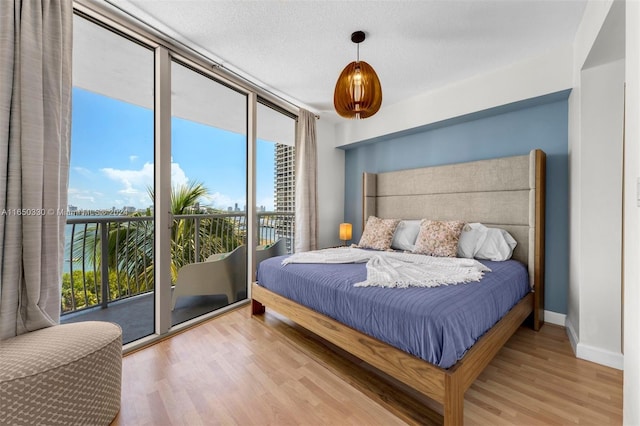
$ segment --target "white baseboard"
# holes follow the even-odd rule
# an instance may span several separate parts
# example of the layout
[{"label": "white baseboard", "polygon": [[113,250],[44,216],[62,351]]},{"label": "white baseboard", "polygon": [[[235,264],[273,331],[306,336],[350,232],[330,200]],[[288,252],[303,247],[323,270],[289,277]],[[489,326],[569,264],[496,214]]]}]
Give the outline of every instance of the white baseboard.
[{"label": "white baseboard", "polygon": [[558,325],[564,327],[566,326],[566,316],[567,315],[545,310],[544,313],[544,321],[551,324]]},{"label": "white baseboard", "polygon": [[565,321],[566,325],[566,331],[570,341],[574,354],[577,354],[578,336],[573,325],[567,317]]},{"label": "white baseboard", "polygon": [[[605,350],[579,342],[578,336],[573,325],[568,318],[565,320],[566,324],[566,331],[570,341],[573,351],[577,358],[603,365],[620,370],[623,370],[624,362],[624,358],[623,354]],[[546,311],[545,313],[545,320],[546,318]]]},{"label": "white baseboard", "polygon": [[620,370],[624,370],[624,354],[608,351],[598,348],[581,343],[578,343],[576,353],[576,357],[582,359],[600,364]]}]

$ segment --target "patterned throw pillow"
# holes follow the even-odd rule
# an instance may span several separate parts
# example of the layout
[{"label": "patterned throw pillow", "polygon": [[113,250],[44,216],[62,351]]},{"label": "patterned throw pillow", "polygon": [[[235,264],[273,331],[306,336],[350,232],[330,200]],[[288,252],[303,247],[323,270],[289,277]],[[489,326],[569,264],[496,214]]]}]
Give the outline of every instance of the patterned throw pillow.
[{"label": "patterned throw pillow", "polygon": [[416,240],[415,247],[412,253],[424,254],[439,257],[456,257],[458,242],[462,229],[465,223],[460,221],[435,221],[426,219],[421,222],[420,231]]},{"label": "patterned throw pillow", "polygon": [[386,250],[390,249],[391,244],[395,230],[399,222],[399,219],[382,219],[374,216],[370,216],[366,223],[364,231],[358,245],[361,248],[369,248],[379,250]]}]

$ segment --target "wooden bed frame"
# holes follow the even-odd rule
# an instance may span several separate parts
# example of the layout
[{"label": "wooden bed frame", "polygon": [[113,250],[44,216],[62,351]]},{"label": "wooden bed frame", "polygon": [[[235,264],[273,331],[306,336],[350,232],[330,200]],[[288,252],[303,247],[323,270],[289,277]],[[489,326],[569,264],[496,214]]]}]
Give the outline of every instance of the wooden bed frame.
[{"label": "wooden bed frame", "polygon": [[[462,425],[464,420],[464,394],[476,378],[526,319],[531,316],[534,330],[539,330],[544,321],[544,223],[545,201],[545,169],[546,157],[543,151],[535,150],[526,156],[512,157],[407,171],[413,176],[431,176],[435,182],[439,173],[443,172],[447,176],[455,176],[470,182],[447,182],[448,188],[431,190],[426,195],[422,187],[401,196],[410,198],[413,204],[421,205],[417,198],[426,197],[427,205],[431,197],[456,197],[461,194],[464,203],[469,204],[469,195],[478,194],[491,199],[489,192],[497,191],[506,192],[527,191],[527,224],[492,223],[484,213],[479,213],[479,220],[463,219],[469,222],[475,221],[508,228],[512,225],[528,227],[527,238],[517,238],[524,232],[514,232],[514,236],[520,245],[525,240],[528,250],[513,253],[528,265],[532,291],[519,302],[497,323],[480,338],[455,365],[447,369],[443,369],[362,333],[253,283],[251,291],[252,303],[252,315],[264,314],[265,306],[287,317],[296,323],[391,376],[442,405],[445,425]],[[372,181],[365,173],[363,192],[363,212],[385,211],[384,202],[377,198],[390,198],[374,183],[367,186],[367,180]],[[510,170],[527,174],[528,188],[513,188],[507,186],[519,180],[510,175],[502,177],[501,172]],[[456,216],[444,217],[424,216],[434,219],[461,219]],[[488,174],[486,185],[478,181],[483,174]],[[528,170],[517,171],[526,161],[529,165]],[[391,198],[390,203],[397,205],[397,200]],[[401,217],[406,220],[421,217]],[[452,191],[451,187],[466,188]],[[408,175],[400,175],[405,180]]]}]

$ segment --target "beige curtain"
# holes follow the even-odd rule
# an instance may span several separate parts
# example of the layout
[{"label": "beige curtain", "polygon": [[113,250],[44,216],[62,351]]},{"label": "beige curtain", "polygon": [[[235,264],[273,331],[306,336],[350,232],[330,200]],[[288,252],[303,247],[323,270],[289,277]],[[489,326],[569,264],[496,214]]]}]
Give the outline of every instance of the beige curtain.
[{"label": "beige curtain", "polygon": [[316,127],[315,116],[307,110],[300,109],[296,127],[295,156],[295,172],[296,176],[295,191],[295,252],[302,252],[317,249],[317,168]]},{"label": "beige curtain", "polygon": [[59,321],[61,272],[63,263],[64,234],[69,162],[71,84],[72,0],[0,0],[0,340],[55,324]]}]

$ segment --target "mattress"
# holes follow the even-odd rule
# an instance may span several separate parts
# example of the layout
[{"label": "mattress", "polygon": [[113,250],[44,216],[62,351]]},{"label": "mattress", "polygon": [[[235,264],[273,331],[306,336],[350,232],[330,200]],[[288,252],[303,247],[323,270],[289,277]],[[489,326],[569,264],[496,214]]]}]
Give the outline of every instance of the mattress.
[{"label": "mattress", "polygon": [[525,265],[514,259],[502,262],[480,261],[490,268],[492,272],[485,272],[482,281],[429,288],[411,287],[407,288],[354,287],[355,283],[366,280],[366,264],[280,264],[286,256],[279,256],[265,260],[258,265],[257,280],[260,285],[274,292],[368,335],[442,368],[449,368],[462,358],[468,349],[530,291],[528,272]]}]

